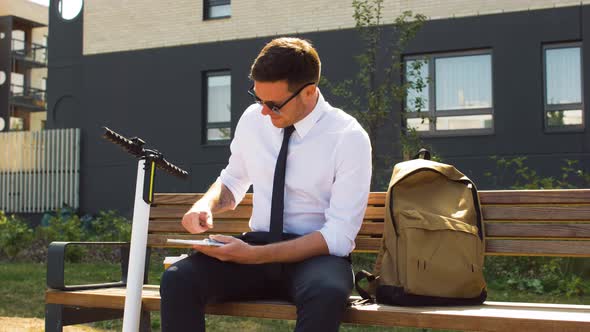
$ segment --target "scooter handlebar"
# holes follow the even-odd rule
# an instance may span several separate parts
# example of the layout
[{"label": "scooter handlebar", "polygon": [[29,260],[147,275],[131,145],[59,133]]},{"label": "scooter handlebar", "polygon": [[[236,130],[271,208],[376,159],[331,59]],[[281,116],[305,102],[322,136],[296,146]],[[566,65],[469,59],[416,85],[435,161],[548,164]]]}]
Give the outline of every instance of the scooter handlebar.
[{"label": "scooter handlebar", "polygon": [[130,139],[125,137],[106,127],[102,127],[105,129],[104,138],[124,148],[129,153],[137,157],[148,157],[153,159],[157,167],[167,172],[172,175],[183,178],[188,177],[188,172],[173,164],[166,160],[161,153],[155,150],[146,149],[142,148],[145,143],[142,139],[135,137]]}]

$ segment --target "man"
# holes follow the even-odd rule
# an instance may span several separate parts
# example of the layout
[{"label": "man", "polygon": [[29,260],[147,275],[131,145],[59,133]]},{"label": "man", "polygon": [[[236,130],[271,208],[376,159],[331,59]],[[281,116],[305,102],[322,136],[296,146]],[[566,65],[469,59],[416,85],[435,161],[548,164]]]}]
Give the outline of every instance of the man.
[{"label": "man", "polygon": [[297,307],[296,331],[337,331],[353,285],[353,276],[349,256],[354,247],[354,240],[362,223],[368,198],[371,174],[371,148],[368,136],[354,118],[328,104],[318,89],[321,65],[318,54],[309,42],[295,38],[278,38],[267,44],[253,63],[250,76],[255,83],[249,92],[256,102],[246,109],[237,125],[228,164],[208,191],[183,217],[182,224],[190,233],[201,233],[214,227],[213,214],[235,208],[253,184],[253,210],[249,225],[255,233],[248,233],[242,239],[212,234],[211,239],[226,243],[220,247],[194,246],[200,252],[176,263],[164,273],[161,284],[161,310],[163,331],[205,331],[204,308],[207,303],[235,300],[262,299],[283,299],[293,301]]}]

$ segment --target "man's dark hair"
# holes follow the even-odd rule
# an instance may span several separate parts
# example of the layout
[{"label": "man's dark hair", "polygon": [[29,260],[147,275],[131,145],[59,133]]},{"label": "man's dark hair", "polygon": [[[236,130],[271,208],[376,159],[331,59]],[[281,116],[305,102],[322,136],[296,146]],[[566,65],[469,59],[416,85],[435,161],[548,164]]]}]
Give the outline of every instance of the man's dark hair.
[{"label": "man's dark hair", "polygon": [[320,78],[321,64],[318,54],[309,41],[304,40],[297,38],[282,37],[273,40],[267,44],[261,51],[251,67],[250,78],[253,80],[263,82],[273,82],[286,80],[289,86],[289,90],[293,91],[307,83],[313,82],[317,84]]}]

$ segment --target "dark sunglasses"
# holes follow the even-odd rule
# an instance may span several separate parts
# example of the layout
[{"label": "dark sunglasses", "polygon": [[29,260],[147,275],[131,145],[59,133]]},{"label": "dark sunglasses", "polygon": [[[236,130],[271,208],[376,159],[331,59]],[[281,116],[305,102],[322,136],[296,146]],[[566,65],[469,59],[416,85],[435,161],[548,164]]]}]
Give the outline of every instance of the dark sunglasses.
[{"label": "dark sunglasses", "polygon": [[311,82],[304,85],[300,88],[287,99],[282,103],[278,105],[273,102],[269,101],[264,101],[257,96],[254,90],[254,85],[248,90],[248,94],[252,96],[255,102],[261,105],[265,105],[272,111],[277,114],[280,114],[280,109],[283,107],[294,98],[305,88],[308,86],[316,84],[315,82]]}]

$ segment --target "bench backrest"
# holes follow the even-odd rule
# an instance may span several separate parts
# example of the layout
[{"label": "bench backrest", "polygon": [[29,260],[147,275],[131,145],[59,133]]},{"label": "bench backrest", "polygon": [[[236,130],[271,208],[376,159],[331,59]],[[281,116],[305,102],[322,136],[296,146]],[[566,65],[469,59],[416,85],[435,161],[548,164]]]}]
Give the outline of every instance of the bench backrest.
[{"label": "bench backrest", "polygon": [[[579,190],[527,190],[479,191],[485,225],[486,241],[486,255],[590,257],[590,188]],[[157,247],[172,247],[166,244],[166,239],[171,237],[197,239],[207,236],[207,234],[192,235],[186,232],[180,223],[182,216],[202,194],[156,194],[150,213],[148,246]],[[377,252],[379,248],[383,230],[385,192],[372,192],[370,196],[362,227],[356,239],[356,252]],[[248,223],[252,210],[252,197],[249,193],[236,209],[214,216],[215,226],[211,233],[233,235],[248,231]]]}]

